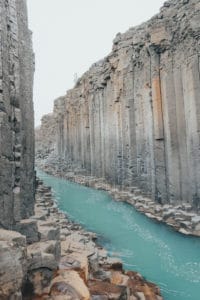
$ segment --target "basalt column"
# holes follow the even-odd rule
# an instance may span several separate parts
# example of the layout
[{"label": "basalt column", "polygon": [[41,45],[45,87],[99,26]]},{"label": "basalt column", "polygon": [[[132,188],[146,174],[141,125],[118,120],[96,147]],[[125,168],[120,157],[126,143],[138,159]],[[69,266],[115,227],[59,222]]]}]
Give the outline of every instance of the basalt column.
[{"label": "basalt column", "polygon": [[11,229],[17,222],[28,217],[33,214],[34,202],[34,135],[33,112],[32,93],[33,73],[34,69],[33,60],[33,55],[31,41],[31,34],[28,29],[27,18],[26,1],[22,0],[0,0],[0,41],[1,45],[0,50],[0,143],[0,226]]},{"label": "basalt column", "polygon": [[62,101],[56,101],[53,115],[56,120],[57,144],[57,157],[63,159],[68,171],[103,178],[114,186],[122,187],[137,187],[157,202],[162,203],[177,203],[186,202],[191,203],[194,208],[200,207],[200,104],[199,100],[200,94],[200,22],[200,5],[199,0],[172,0],[164,3],[159,14],[155,15],[151,20],[135,28],[130,28],[125,34],[118,34],[114,40],[112,52],[104,59],[94,64],[78,81],[73,89],[67,92],[66,96],[62,97]]},{"label": "basalt column", "polygon": [[156,50],[151,46],[149,48],[151,67],[151,78],[152,98],[153,120],[153,142],[154,164],[154,181],[155,179],[154,185],[155,189],[154,192],[155,198],[158,202],[162,201],[163,202],[167,200],[167,185],[166,168],[165,145],[164,132],[163,107],[163,103],[161,87],[160,70],[160,54],[156,52]]}]

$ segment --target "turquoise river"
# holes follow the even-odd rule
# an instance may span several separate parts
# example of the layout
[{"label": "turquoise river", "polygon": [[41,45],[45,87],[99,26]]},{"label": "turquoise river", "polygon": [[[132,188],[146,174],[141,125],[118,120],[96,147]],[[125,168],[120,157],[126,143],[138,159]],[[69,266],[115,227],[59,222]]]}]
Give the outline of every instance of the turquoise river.
[{"label": "turquoise river", "polygon": [[130,269],[138,271],[147,279],[156,283],[160,286],[164,299],[169,300],[200,300],[200,238],[188,237],[182,235],[175,232],[166,226],[152,221],[143,215],[139,213],[131,206],[125,203],[115,201],[105,192],[92,189],[61,179],[50,176],[42,172],[38,171],[38,176],[48,185],[52,187],[59,208],[67,214],[69,218],[79,223],[85,228],[98,234],[102,245],[113,255],[121,258],[124,264],[125,269]]}]

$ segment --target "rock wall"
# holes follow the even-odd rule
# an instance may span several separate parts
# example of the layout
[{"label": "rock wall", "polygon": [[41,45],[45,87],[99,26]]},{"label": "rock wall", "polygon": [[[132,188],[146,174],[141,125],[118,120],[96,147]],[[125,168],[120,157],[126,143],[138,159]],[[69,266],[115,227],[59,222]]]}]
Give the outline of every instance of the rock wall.
[{"label": "rock wall", "polygon": [[53,114],[48,114],[44,116],[43,116],[41,120],[41,126],[36,128],[35,131],[35,141],[37,149],[36,154],[36,158],[40,159],[44,159],[49,157],[56,149],[56,122]]},{"label": "rock wall", "polygon": [[106,179],[109,183],[123,187],[136,186],[159,203],[190,202],[194,208],[200,207],[200,104],[199,100],[200,94],[200,0],[174,0],[165,2],[159,13],[147,22],[135,28],[131,28],[124,34],[117,34],[114,42],[112,51],[106,58],[92,66],[78,81],[75,87],[64,96],[55,101],[54,116],[57,128],[57,156],[65,162],[71,170]]},{"label": "rock wall", "polygon": [[34,131],[33,111],[32,94],[34,63],[31,39],[31,32],[28,30],[26,0],[0,0],[0,39],[1,45],[0,52],[0,227],[11,229],[21,220],[27,218],[33,214],[34,206]]}]

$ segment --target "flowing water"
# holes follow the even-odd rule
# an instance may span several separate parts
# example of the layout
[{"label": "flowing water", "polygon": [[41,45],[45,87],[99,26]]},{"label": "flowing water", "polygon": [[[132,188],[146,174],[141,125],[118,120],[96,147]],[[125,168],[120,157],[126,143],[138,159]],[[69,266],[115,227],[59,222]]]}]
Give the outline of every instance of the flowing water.
[{"label": "flowing water", "polygon": [[139,271],[145,278],[156,283],[160,286],[164,299],[169,300],[200,300],[200,238],[187,237],[173,231],[168,227],[164,225],[156,223],[139,213],[130,205],[113,201],[111,197],[105,192],[99,191],[47,175],[39,171],[38,176],[48,185],[52,187],[59,208],[66,213],[73,220],[81,224],[87,229],[97,233],[100,237],[101,244],[113,255],[121,258],[126,269]]}]

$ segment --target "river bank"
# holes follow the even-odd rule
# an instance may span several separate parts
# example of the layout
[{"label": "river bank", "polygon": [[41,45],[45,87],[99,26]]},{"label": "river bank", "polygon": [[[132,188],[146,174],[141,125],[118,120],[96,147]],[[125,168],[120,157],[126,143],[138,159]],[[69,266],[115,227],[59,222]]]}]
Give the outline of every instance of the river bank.
[{"label": "river bank", "polygon": [[[42,181],[39,180],[36,195],[36,212],[40,219],[39,224],[39,230],[42,239],[46,237],[50,238],[54,236],[60,243],[61,256],[58,260],[58,269],[55,274],[48,287],[45,288],[45,292],[50,295],[40,295],[41,299],[60,299],[69,294],[67,299],[148,299],[162,299],[159,289],[155,284],[145,281],[139,273],[131,271],[124,271],[121,261],[117,258],[113,258],[109,257],[107,251],[96,243],[97,239],[95,234],[84,230],[80,225],[69,220],[66,215],[59,211],[54,202],[52,197],[51,188],[44,186]],[[34,290],[38,291],[38,283],[36,280]],[[61,235],[57,235],[59,231]],[[55,224],[52,226],[52,221]]]},{"label": "river bank", "polygon": [[[121,261],[117,258],[113,258],[109,257],[107,251],[101,247],[95,242],[97,238],[95,234],[84,230],[81,226],[69,220],[66,215],[59,211],[52,198],[51,190],[49,187],[45,187],[41,181],[38,181],[38,186],[36,196],[36,214],[40,219],[39,224],[39,229],[42,239],[52,238],[53,235],[60,243],[61,257],[57,259],[58,265],[58,269],[55,274],[56,275],[49,284],[42,291],[50,295],[41,295],[42,289],[40,292],[40,299],[62,299],[54,296],[64,297],[69,294],[73,297],[65,299],[158,299],[162,299],[159,288],[155,285],[144,280],[140,274],[136,272],[124,271]],[[38,292],[38,280],[34,281],[34,290]],[[60,232],[60,236],[54,236],[58,229]]]},{"label": "river bank", "polygon": [[64,178],[67,180],[71,181],[90,187],[101,190],[107,191],[111,197],[117,201],[121,201],[126,202],[134,207],[138,211],[145,215],[149,218],[157,222],[163,223],[169,226],[178,232],[185,235],[189,235],[193,236],[200,237],[200,211],[194,211],[189,203],[181,203],[181,201],[178,205],[166,204],[162,205],[154,202],[150,197],[144,193],[137,187],[131,186],[130,188],[117,186],[113,187],[112,185],[108,183],[102,178],[98,178],[90,176],[80,174],[77,172],[70,171],[66,171],[65,165],[56,161],[47,164],[38,160],[36,160],[38,167],[45,172],[51,175],[58,177]]},{"label": "river bank", "polygon": [[0,288],[0,299],[5,300],[9,299],[20,300],[76,300],[80,299],[85,300],[106,300],[110,299],[145,300],[162,300],[159,288],[153,283],[146,281],[139,273],[132,271],[125,271],[121,262],[118,258],[110,257],[105,249],[98,245],[98,240],[96,235],[83,229],[80,225],[69,220],[66,215],[58,209],[55,201],[52,195],[51,188],[44,185],[41,180],[37,180],[35,211],[35,214],[28,219],[21,221],[18,225],[17,232],[8,230],[0,229],[0,249],[1,265]]}]

